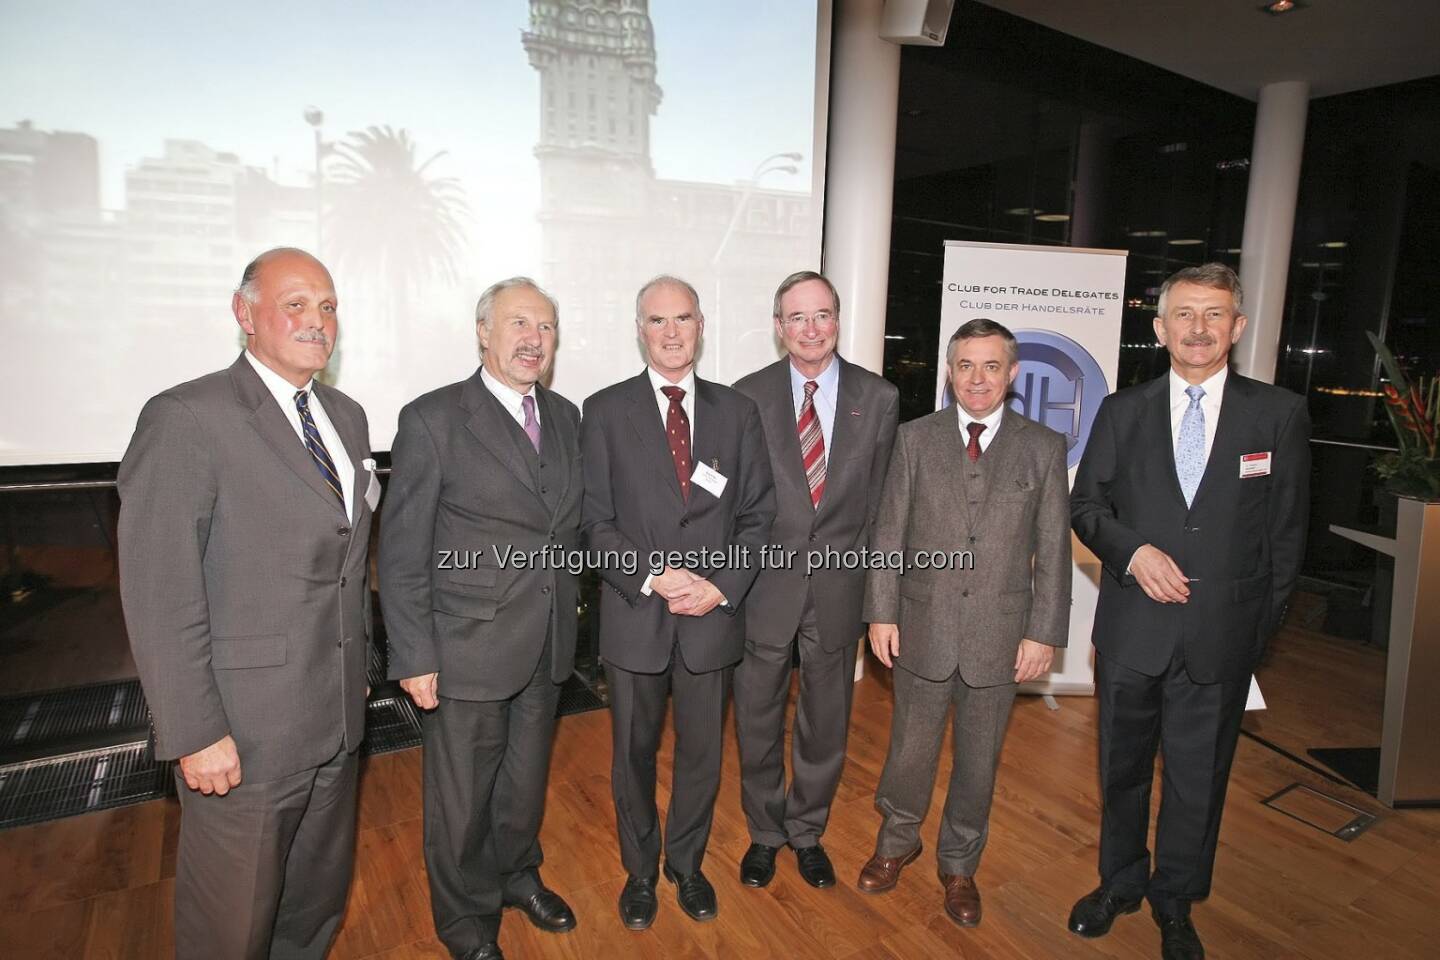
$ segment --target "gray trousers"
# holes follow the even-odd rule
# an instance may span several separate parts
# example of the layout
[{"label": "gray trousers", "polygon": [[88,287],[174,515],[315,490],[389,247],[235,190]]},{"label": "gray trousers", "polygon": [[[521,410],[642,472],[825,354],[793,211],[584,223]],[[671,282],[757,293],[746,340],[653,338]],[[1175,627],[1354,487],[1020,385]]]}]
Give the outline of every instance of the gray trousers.
[{"label": "gray trousers", "polygon": [[791,780],[786,790],[784,748],[785,719],[792,671],[791,646],[775,647],[747,642],[744,660],[736,669],[734,680],[735,716],[742,774],[741,801],[752,842],[774,847],[789,845],[797,849],[815,845],[823,834],[843,768],[854,687],[855,646],[852,642],[831,653],[821,645],[812,598],[807,597],[794,643],[798,647],[800,684],[791,745]]},{"label": "gray trousers", "polygon": [[612,736],[612,786],[623,866],[631,876],[651,877],[657,873],[662,841],[656,801],[656,758],[665,718],[667,701],[672,695],[675,736],[670,802],[663,839],[666,862],[679,874],[688,875],[701,869],[712,822],[721,773],[723,718],[730,668],[697,674],[688,671],[677,648],[666,671],[658,674],[635,673],[605,662],[611,702]]},{"label": "gray trousers", "polygon": [[495,701],[470,701],[440,697],[438,708],[423,713],[424,849],[436,935],[457,957],[498,939],[502,906],[526,899],[540,887],[538,871],[543,858],[539,840],[560,686],[551,681],[548,642],[527,685],[511,698]]},{"label": "gray trousers", "polygon": [[175,939],[177,960],[285,960],[324,957],[342,918],[353,870],[356,827],[357,754],[340,750],[331,760],[319,767],[260,784],[244,782],[224,796],[205,796],[188,788],[176,764],[177,789],[182,809],[175,882]]},{"label": "gray trousers", "polygon": [[1009,683],[991,687],[969,687],[957,672],[946,681],[936,682],[918,677],[898,665],[894,668],[894,708],[888,754],[875,799],[884,819],[876,846],[878,855],[897,858],[913,850],[920,841],[920,827],[929,808],[947,716],[953,705],[953,764],[937,846],[937,860],[942,873],[971,876],[975,873],[988,835],[988,819],[993,797],[996,770],[1017,685]]}]

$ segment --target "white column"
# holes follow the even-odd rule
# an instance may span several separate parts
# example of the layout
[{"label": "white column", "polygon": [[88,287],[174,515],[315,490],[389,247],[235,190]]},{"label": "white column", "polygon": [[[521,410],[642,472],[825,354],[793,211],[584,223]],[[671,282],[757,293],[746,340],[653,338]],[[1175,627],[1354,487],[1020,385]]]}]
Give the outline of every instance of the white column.
[{"label": "white column", "polygon": [[882,368],[889,268],[900,48],[878,37],[884,0],[835,0],[833,7],[833,35],[825,198],[823,258],[824,271],[835,285],[842,301],[841,352],[850,360],[879,374]]},{"label": "white column", "polygon": [[1294,226],[1296,203],[1309,100],[1308,81],[1287,81],[1269,84],[1260,90],[1251,158],[1240,267],[1240,275],[1245,295],[1244,311],[1249,321],[1247,330],[1234,352],[1238,369],[1243,375],[1273,383],[1276,365]]}]

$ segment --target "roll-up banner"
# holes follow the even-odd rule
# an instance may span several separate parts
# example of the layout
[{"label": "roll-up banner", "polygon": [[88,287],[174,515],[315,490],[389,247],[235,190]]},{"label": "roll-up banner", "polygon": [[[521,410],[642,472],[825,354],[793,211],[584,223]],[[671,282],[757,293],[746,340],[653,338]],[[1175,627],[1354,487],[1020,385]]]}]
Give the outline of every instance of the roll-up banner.
[{"label": "roll-up banner", "polygon": [[[940,332],[938,348],[937,410],[955,403],[948,384],[945,353],[950,336],[966,321],[983,317],[1006,325],[1018,339],[1020,364],[1009,402],[1016,411],[1065,435],[1068,449],[1067,464],[1071,484],[1102,398],[1114,389],[1124,303],[1126,251],[954,241],[945,242]],[[1074,570],[1068,648],[1058,652],[1050,675],[1020,688],[1023,693],[1090,695],[1094,690],[1091,636],[1101,570],[1099,560],[1072,535]]]}]

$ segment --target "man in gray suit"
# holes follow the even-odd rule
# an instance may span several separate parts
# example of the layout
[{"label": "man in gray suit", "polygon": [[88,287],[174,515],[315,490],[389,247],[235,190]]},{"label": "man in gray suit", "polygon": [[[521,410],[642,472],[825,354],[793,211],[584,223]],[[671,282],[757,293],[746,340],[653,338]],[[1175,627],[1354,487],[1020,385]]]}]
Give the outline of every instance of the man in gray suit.
[{"label": "man in gray suit", "polygon": [[682,280],[662,275],[643,286],[636,299],[636,325],[648,366],[639,375],[594,393],[585,403],[581,445],[584,463],[583,529],[591,550],[615,558],[640,558],[640,564],[601,562],[600,652],[605,664],[611,700],[613,744],[612,783],[623,863],[629,876],[618,903],[622,921],[633,930],[649,927],[657,911],[656,885],[662,842],[656,805],[656,757],[668,700],[673,694],[675,741],[671,801],[664,834],[665,877],[676,886],[679,905],[693,920],[713,920],[718,912],[714,890],[701,871],[721,770],[723,718],[728,672],[743,655],[743,622],[737,615],[752,583],[775,513],[772,479],[759,412],[749,398],[730,388],[699,379],[693,371],[705,324],[694,289]]},{"label": "man in gray suit", "polygon": [[246,337],[246,351],[230,368],[169,389],[146,403],[118,474],[120,584],[130,642],[153,720],[156,758],[174,760],[182,812],[175,883],[175,953],[182,958],[318,958],[325,954],[342,917],[353,866],[358,748],[363,732],[370,616],[367,576],[368,531],[378,496],[364,410],[349,397],[314,380],[335,348],[338,300],[328,270],[308,253],[284,248],[264,252],[246,267],[231,308]]},{"label": "man in gray suit", "polygon": [[[752,842],[740,865],[741,882],[750,887],[764,887],[772,880],[778,848],[794,848],[800,876],[815,888],[835,884],[834,868],[820,842],[843,767],[854,684],[854,655],[862,633],[863,569],[845,562],[845,556],[866,548],[895,437],[899,393],[892,384],[836,355],[840,323],[840,300],[831,282],[817,272],[800,270],[781,282],[774,298],[773,319],[788,356],[740,380],[734,387],[756,401],[764,425],[776,488],[777,514],[770,540],[782,550],[781,561],[762,569],[745,604],[746,647],[734,679],[735,714],[741,761],[743,807]],[[784,733],[793,651],[798,649],[800,682],[791,751],[791,781],[785,784]]]},{"label": "man in gray suit", "polygon": [[389,672],[424,711],[424,848],[436,932],[455,958],[490,960],[503,956],[497,943],[502,905],[518,906],[542,931],[561,932],[575,928],[576,918],[563,899],[541,883],[539,835],[560,685],[573,671],[577,618],[575,560],[582,493],[578,408],[541,384],[555,357],[559,316],[555,301],[528,278],[516,277],[493,284],[480,297],[475,314],[483,364],[469,379],[423,395],[400,411],[387,507],[381,524],[379,575],[389,649]]},{"label": "man in gray suit", "polygon": [[1018,415],[1004,401],[1018,368],[1018,346],[1008,328],[978,318],[959,327],[946,348],[949,379],[957,404],[900,427],[872,539],[872,548],[904,559],[903,573],[890,561],[867,575],[864,610],[872,650],[885,666],[894,668],[894,707],[889,751],[876,796],[884,817],[875,854],[860,873],[859,888],[872,894],[894,888],[902,868],[920,855],[919,829],[929,805],[946,718],[953,704],[953,767],[936,851],[946,913],[960,926],[975,926],[981,919],[980,895],[974,877],[986,839],[997,764],[1017,684],[1035,679],[1050,669],[1054,648],[1066,646],[1070,600],[1071,554],[1065,441],[1061,435]]}]

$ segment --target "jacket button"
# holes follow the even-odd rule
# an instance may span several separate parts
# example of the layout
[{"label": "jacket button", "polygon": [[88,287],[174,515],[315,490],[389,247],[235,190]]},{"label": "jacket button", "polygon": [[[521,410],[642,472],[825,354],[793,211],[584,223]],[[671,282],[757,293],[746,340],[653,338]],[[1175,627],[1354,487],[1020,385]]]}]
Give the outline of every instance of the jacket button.
[{"label": "jacket button", "polygon": [[551,592],[549,586],[542,586],[541,591],[542,594],[547,595]]},{"label": "jacket button", "polygon": [[816,533],[813,532],[809,534],[809,541],[812,542],[816,541],[817,537]]},{"label": "jacket button", "polygon": [[548,488],[543,486],[542,485],[540,493],[541,492],[543,494],[548,492]]},{"label": "jacket button", "polygon": [[682,527],[688,527],[689,523],[689,517],[685,518],[682,518],[679,525]]},{"label": "jacket button", "polygon": [[341,525],[343,526],[338,527],[336,532],[339,536],[344,537],[350,535],[350,527]]},{"label": "jacket button", "polygon": [[340,579],[339,584],[340,587],[343,588],[347,585],[347,578],[342,576]]},{"label": "jacket button", "polygon": [[970,592],[967,588],[967,590],[962,591],[962,597],[967,597],[967,599],[970,594]]},{"label": "jacket button", "polygon": [[969,543],[973,544],[975,543],[977,538],[976,537],[972,535],[973,536],[969,536],[968,541]]}]

